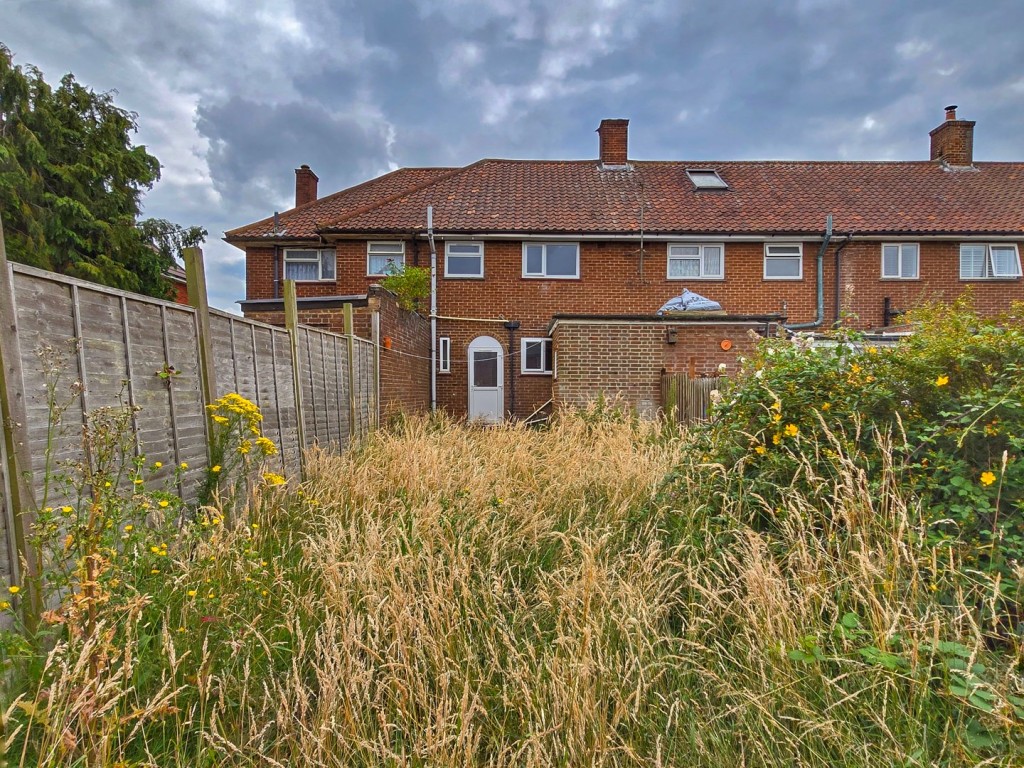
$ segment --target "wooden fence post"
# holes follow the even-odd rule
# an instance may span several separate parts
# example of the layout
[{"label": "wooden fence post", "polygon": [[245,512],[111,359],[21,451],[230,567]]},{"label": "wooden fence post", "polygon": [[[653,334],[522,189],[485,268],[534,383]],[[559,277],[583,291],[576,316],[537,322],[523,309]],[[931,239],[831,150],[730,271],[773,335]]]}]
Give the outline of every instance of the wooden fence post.
[{"label": "wooden fence post", "polygon": [[24,593],[21,606],[23,623],[30,637],[35,635],[42,610],[41,563],[29,544],[29,535],[34,524],[36,511],[23,376],[17,331],[16,312],[12,274],[7,260],[2,224],[0,220],[0,416],[4,428],[5,470],[7,477],[7,535],[14,543],[10,566],[13,582],[22,588]]},{"label": "wooden fence post", "polygon": [[380,403],[381,389],[381,376],[380,365],[381,361],[380,346],[380,313],[379,309],[374,309],[371,316],[371,338],[373,345],[373,386],[374,400],[373,427],[378,428],[380,424],[381,402]]},{"label": "wooden fence post", "polygon": [[344,332],[347,338],[348,356],[349,422],[349,435],[350,441],[357,434],[356,423],[356,401],[355,378],[355,347],[354,330],[353,307],[350,302],[343,305],[344,317]]},{"label": "wooden fence post", "polygon": [[183,252],[186,268],[186,277],[189,304],[196,310],[199,348],[199,359],[202,376],[202,393],[205,405],[211,405],[216,399],[216,379],[207,289],[203,253],[199,247],[185,248]]},{"label": "wooden fence post", "polygon": [[300,363],[298,338],[299,328],[297,302],[296,284],[294,280],[284,280],[284,295],[285,325],[289,335],[291,359],[293,371],[293,378],[294,400],[297,418],[297,437],[299,445],[300,475],[305,480],[305,457],[304,452],[306,447],[302,398],[302,379]]}]

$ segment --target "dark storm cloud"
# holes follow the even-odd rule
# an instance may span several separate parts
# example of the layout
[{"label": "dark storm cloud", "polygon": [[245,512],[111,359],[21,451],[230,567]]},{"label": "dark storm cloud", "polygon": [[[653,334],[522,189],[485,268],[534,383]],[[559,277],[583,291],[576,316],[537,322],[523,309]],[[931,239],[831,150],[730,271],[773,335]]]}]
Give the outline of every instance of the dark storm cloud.
[{"label": "dark storm cloud", "polygon": [[293,200],[293,169],[305,161],[317,171],[325,194],[401,165],[461,165],[483,157],[595,157],[595,128],[602,117],[631,118],[630,152],[636,158],[925,158],[928,130],[941,122],[944,104],[960,103],[962,116],[976,121],[978,159],[1021,159],[1019,137],[1024,129],[1024,9],[1017,0],[914,2],[803,0],[766,3],[610,0],[383,0],[374,3],[319,0],[168,0],[155,4],[110,0],[0,0],[0,38],[25,61],[41,66],[51,81],[67,70],[97,89],[118,89],[118,103],[140,113],[140,138],[164,164],[164,177],[147,199],[147,214],[206,226],[213,236],[207,247],[217,305],[229,306],[244,293],[241,253],[217,240],[222,231],[268,215]]}]

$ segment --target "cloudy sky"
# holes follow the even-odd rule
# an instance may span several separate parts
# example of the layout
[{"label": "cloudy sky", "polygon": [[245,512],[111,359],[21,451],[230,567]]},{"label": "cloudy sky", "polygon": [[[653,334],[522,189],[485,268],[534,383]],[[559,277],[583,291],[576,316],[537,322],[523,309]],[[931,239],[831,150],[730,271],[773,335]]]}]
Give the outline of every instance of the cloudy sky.
[{"label": "cloudy sky", "polygon": [[0,0],[0,40],[13,50],[17,62],[36,64],[52,83],[67,71],[95,90],[117,90],[117,103],[140,114],[138,140],[163,164],[163,178],[146,198],[146,214],[206,227],[211,235],[206,247],[213,304],[230,310],[245,295],[242,253],[220,241],[223,231],[292,207],[295,167],[308,162],[319,175],[322,195],[405,165],[463,165],[481,158],[596,158],[596,127],[602,117],[629,117],[632,159],[928,159],[928,131],[942,121],[944,105],[959,104],[959,117],[976,120],[976,160],[1024,160],[1024,4],[1018,0],[757,0],[376,0],[369,2],[318,0]]}]

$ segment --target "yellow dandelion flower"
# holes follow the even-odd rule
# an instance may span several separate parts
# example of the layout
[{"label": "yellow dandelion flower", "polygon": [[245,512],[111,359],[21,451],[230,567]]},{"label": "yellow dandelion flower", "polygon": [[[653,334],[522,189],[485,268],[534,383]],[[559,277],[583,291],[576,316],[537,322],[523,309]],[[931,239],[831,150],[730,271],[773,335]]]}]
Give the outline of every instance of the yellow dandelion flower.
[{"label": "yellow dandelion flower", "polygon": [[43,511],[47,513],[53,512],[53,508],[48,506],[49,507],[45,507]]},{"label": "yellow dandelion flower", "polygon": [[855,363],[851,365],[851,371],[853,374],[857,374],[861,372],[862,368],[857,364]]},{"label": "yellow dandelion flower", "polygon": [[261,595],[265,597],[269,594],[267,590],[265,589],[261,591]]},{"label": "yellow dandelion flower", "polygon": [[874,355],[878,353],[878,351],[877,347],[871,346],[867,346],[866,350],[869,354]]},{"label": "yellow dandelion flower", "polygon": [[197,593],[197,591],[193,589],[194,590],[188,590],[187,595],[191,598],[196,597]]},{"label": "yellow dandelion flower", "polygon": [[106,488],[110,488],[112,487],[112,483],[110,481],[106,481],[104,484],[105,489]]},{"label": "yellow dandelion flower", "polygon": [[61,511],[65,514],[69,514],[73,512],[73,508],[70,506],[62,506]]},{"label": "yellow dandelion flower", "polygon": [[169,502],[166,500],[160,500],[158,505],[162,508],[165,508],[169,506]]},{"label": "yellow dandelion flower", "polygon": [[127,533],[130,532],[134,529],[134,526],[131,524],[126,524],[123,530]]},{"label": "yellow dandelion flower", "polygon": [[221,472],[222,468],[220,465],[214,465],[214,466],[210,468],[210,472],[215,474]]},{"label": "yellow dandelion flower", "polygon": [[11,606],[11,602],[4,600],[0,602],[0,611],[4,611],[8,610]]},{"label": "yellow dandelion flower", "polygon": [[12,595],[18,594],[21,590],[20,586],[14,585],[9,586],[7,591]]},{"label": "yellow dandelion flower", "polygon": [[181,470],[187,470],[188,466],[187,462],[181,462],[179,466]]},{"label": "yellow dandelion flower", "polygon": [[988,486],[994,483],[996,479],[996,475],[990,471],[986,471],[981,474],[980,479],[981,485]]},{"label": "yellow dandelion flower", "polygon": [[760,455],[762,455],[766,454],[767,450],[765,446],[763,445],[757,445],[755,449],[755,452]]},{"label": "yellow dandelion flower", "polygon": [[791,424],[787,424],[784,430],[785,434],[790,437],[794,437],[798,435],[799,429],[795,424],[789,423]]},{"label": "yellow dandelion flower", "polygon": [[182,633],[186,632],[186,628],[182,626],[179,626],[177,630],[178,633]]},{"label": "yellow dandelion flower", "polygon": [[159,574],[161,570],[153,568],[155,569],[151,569],[150,573],[154,575]]},{"label": "yellow dandelion flower", "polygon": [[944,374],[938,376],[935,381],[935,386],[942,387],[948,385],[949,381],[949,376]]},{"label": "yellow dandelion flower", "polygon": [[153,468],[155,469],[159,469],[163,466],[162,462],[158,461],[157,461],[153,463]]},{"label": "yellow dandelion flower", "polygon": [[826,411],[830,410],[831,406],[831,404],[827,402],[826,402],[822,404],[821,409],[821,410]]},{"label": "yellow dandelion flower", "polygon": [[144,482],[142,478],[135,478],[133,481],[134,484],[139,485],[143,483]]},{"label": "yellow dandelion flower", "polygon": [[253,529],[257,529],[259,528],[259,524],[257,523],[252,523],[251,526]]},{"label": "yellow dandelion flower", "polygon": [[780,434],[777,433],[772,436],[772,441],[774,445],[778,445],[781,443],[781,439],[782,439]]}]

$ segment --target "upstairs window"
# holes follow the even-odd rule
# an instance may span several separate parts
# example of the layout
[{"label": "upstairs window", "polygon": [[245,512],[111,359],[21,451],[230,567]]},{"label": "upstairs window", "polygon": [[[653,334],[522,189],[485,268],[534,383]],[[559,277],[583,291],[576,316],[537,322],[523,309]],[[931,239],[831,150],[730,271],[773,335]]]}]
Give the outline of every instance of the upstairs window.
[{"label": "upstairs window", "polygon": [[915,243],[903,243],[899,244],[882,244],[882,266],[881,275],[883,279],[917,279],[919,275],[919,246]]},{"label": "upstairs window", "polygon": [[336,279],[336,254],[334,249],[284,249],[284,279],[301,282],[324,281],[332,281]]},{"label": "upstairs window", "polygon": [[671,280],[692,279],[724,279],[724,244],[668,244],[668,257],[667,278]]},{"label": "upstairs window", "polygon": [[398,241],[394,242],[368,242],[367,271],[367,276],[384,276],[401,272],[404,268],[405,263],[404,242]]},{"label": "upstairs window", "polygon": [[764,260],[764,280],[802,280],[802,244],[766,244]]},{"label": "upstairs window", "polygon": [[530,277],[566,279],[579,278],[579,243],[525,243],[523,247],[523,277]]},{"label": "upstairs window", "polygon": [[521,374],[552,374],[552,340],[548,338],[522,338],[521,343]]},{"label": "upstairs window", "polygon": [[961,244],[960,249],[960,279],[1009,279],[1021,277],[1021,265],[1016,245],[1012,244]]},{"label": "upstairs window", "polygon": [[483,265],[484,248],[483,243],[475,242],[447,242],[445,253],[445,278],[484,278]]}]

